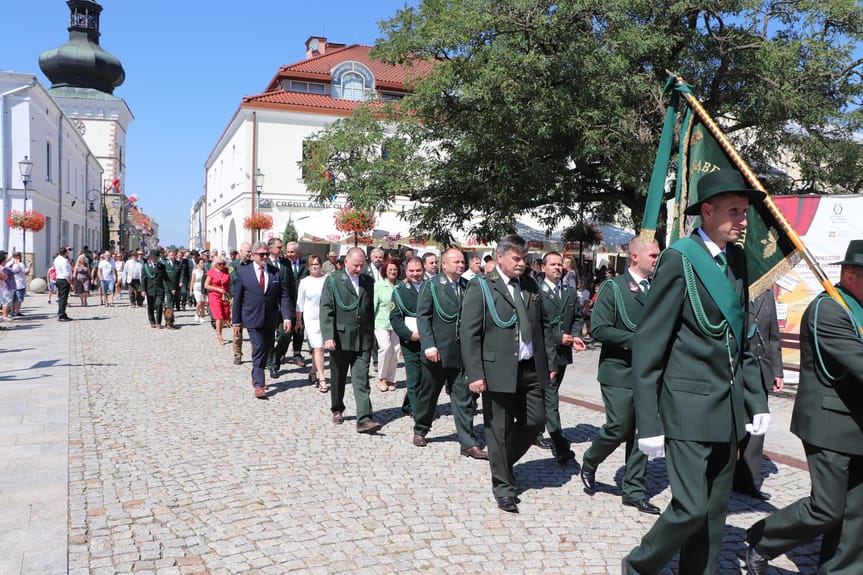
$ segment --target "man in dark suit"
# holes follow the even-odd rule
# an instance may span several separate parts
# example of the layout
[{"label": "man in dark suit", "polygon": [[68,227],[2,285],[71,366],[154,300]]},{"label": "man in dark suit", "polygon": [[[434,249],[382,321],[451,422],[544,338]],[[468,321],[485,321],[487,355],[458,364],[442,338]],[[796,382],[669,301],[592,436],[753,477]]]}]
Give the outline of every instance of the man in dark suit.
[{"label": "man in dark suit", "polygon": [[390,310],[390,323],[399,337],[406,370],[406,393],[402,408],[403,413],[412,416],[417,410],[417,392],[420,384],[421,372],[421,364],[420,355],[421,351],[420,336],[417,323],[417,305],[420,291],[423,285],[423,272],[422,261],[418,258],[412,258],[405,265],[406,276],[404,280],[398,282],[393,292]]},{"label": "man in dark suit", "polygon": [[265,371],[268,355],[272,347],[276,327],[281,323],[285,331],[290,331],[294,308],[294,303],[291,299],[289,285],[281,279],[282,274],[268,263],[269,254],[266,243],[256,242],[252,247],[252,264],[240,267],[235,281],[232,314],[234,337],[240,337],[243,327],[247,330],[252,349],[252,381],[256,398],[266,399]]},{"label": "man in dark suit", "polygon": [[143,266],[142,275],[141,291],[142,295],[146,297],[147,303],[147,311],[148,319],[152,328],[162,328],[162,317],[164,306],[165,290],[165,286],[167,282],[167,276],[165,266],[160,260],[160,254],[158,249],[151,249],[149,252],[148,262]]},{"label": "man in dark suit", "polygon": [[602,283],[592,310],[592,331],[595,338],[602,343],[598,374],[606,415],[606,422],[584,455],[580,477],[587,493],[592,496],[595,491],[595,475],[597,467],[621,444],[625,444],[625,470],[622,483],[623,504],[634,507],[644,513],[659,514],[660,509],[649,501],[645,491],[646,484],[647,456],[635,447],[636,415],[633,401],[632,352],[634,335],[641,318],[652,276],[660,251],[656,241],[647,241],[635,236],[629,243],[630,263],[627,272]]},{"label": "man in dark suit", "polygon": [[417,398],[413,442],[414,446],[423,447],[428,444],[425,436],[430,431],[441,390],[445,388],[450,396],[453,417],[462,456],[478,459],[488,460],[488,453],[480,448],[473,427],[473,416],[476,409],[476,395],[469,390],[463,376],[463,366],[458,337],[458,325],[463,295],[467,286],[461,278],[464,267],[464,256],[458,248],[449,248],[442,257],[443,273],[433,275],[424,285],[417,304],[417,321],[422,352],[420,359],[422,372]]},{"label": "man in dark suit", "polygon": [[330,350],[331,370],[331,402],[332,420],[334,424],[343,424],[344,398],[348,370],[351,369],[351,379],[357,410],[357,432],[373,434],[383,426],[373,419],[368,373],[373,339],[373,319],[374,283],[370,277],[361,273],[366,260],[364,250],[355,246],[349,250],[345,258],[345,269],[332,272],[324,283],[320,304],[320,320],[325,349]]},{"label": "man in dark suit", "polygon": [[748,282],[745,255],[737,243],[745,227],[750,199],[761,201],[763,193],[748,188],[741,174],[730,168],[705,174],[697,183],[697,196],[686,210],[687,215],[701,215],[702,225],[690,237],[676,240],[659,260],[633,344],[634,397],[639,448],[649,456],[660,456],[664,449],[672,501],[634,550],[624,560],[624,570],[631,575],[658,573],[680,550],[680,573],[715,574],[717,569],[739,438],[745,434],[745,425],[751,415],[754,435],[764,434],[769,424],[766,396],[760,382],[759,368],[748,348],[747,329]]},{"label": "man in dark suit", "polygon": [[[782,390],[784,386],[784,376],[782,363],[780,335],[776,311],[776,304],[772,290],[768,290],[749,303],[749,330],[747,336],[749,340],[751,352],[758,362],[761,372],[761,382],[765,392]],[[736,492],[764,501],[769,500],[770,495],[762,491],[763,478],[761,472],[764,435],[755,436],[748,434],[739,443],[739,459],[736,466],[732,488]]]},{"label": "man in dark suit", "polygon": [[525,275],[527,245],[523,238],[514,234],[500,238],[496,248],[497,266],[484,278],[475,278],[469,283],[463,300],[460,333],[461,351],[470,391],[482,394],[484,419],[493,490],[498,507],[507,512],[518,513],[518,488],[513,473],[513,466],[528,450],[545,424],[544,390],[555,371],[556,342],[547,341],[543,328],[543,309],[538,284]]},{"label": "man in dark suit", "polygon": [[559,409],[559,388],[563,380],[566,368],[573,360],[573,350],[582,351],[587,347],[581,338],[583,319],[578,303],[577,292],[562,285],[563,269],[563,256],[556,252],[549,252],[543,256],[541,264],[542,279],[538,281],[542,295],[544,328],[549,334],[549,338],[556,343],[554,352],[555,374],[544,391],[545,405],[547,419],[546,426],[558,463],[563,465],[570,461],[575,461],[575,455],[570,447],[570,443],[563,433]]},{"label": "man in dark suit", "polygon": [[[293,268],[300,267],[290,260],[282,257],[282,250],[283,242],[278,236],[268,239],[269,262],[278,272],[282,281],[287,285],[292,302],[296,302],[298,291],[298,281],[296,283]],[[276,330],[273,345],[268,355],[267,367],[271,378],[275,379],[279,377],[281,362],[285,355],[292,340],[294,331],[290,330],[286,331],[280,323]],[[305,366],[301,356],[298,361],[293,362],[300,366]],[[282,319],[288,319],[292,322],[296,319],[292,316]],[[295,352],[299,352],[301,345],[300,341],[300,347],[295,347]]]},{"label": "man in dark suit", "polygon": [[799,384],[792,415],[790,430],[801,439],[806,453],[811,483],[811,495],[773,513],[747,530],[748,549],[746,563],[749,575],[767,575],[769,560],[822,535],[818,574],[853,575],[860,573],[863,562],[863,441],[863,318],[863,240],[851,240],[841,265],[840,280],[837,289],[849,310],[825,292],[816,297],[803,314],[800,333],[801,367]]},{"label": "man in dark suit", "polygon": [[[252,246],[248,241],[241,244],[238,254],[239,257],[230,261],[229,266],[231,270],[231,292],[233,296],[235,285],[239,270],[242,266],[246,266],[250,264],[252,260],[251,251]],[[238,334],[235,330],[232,345],[233,365],[242,365],[242,328]],[[202,289],[202,297],[207,298],[207,292]],[[208,270],[208,263],[205,263],[205,270]]]},{"label": "man in dark suit", "polygon": [[163,283],[165,307],[174,310],[174,303],[179,293],[179,289],[180,277],[182,269],[180,263],[176,258],[176,252],[168,249],[166,258],[162,262],[165,268],[165,278]]},{"label": "man in dark suit", "polygon": [[[297,242],[288,242],[285,247],[284,251],[286,263],[291,272],[292,288],[292,297],[295,302],[299,286],[299,282],[309,274],[306,264],[301,258],[302,254],[300,250]],[[304,331],[301,323],[295,322],[293,331],[290,340],[293,353],[292,362],[299,367],[304,367],[306,363],[302,355],[302,350],[304,339]],[[287,348],[282,353],[283,356],[287,351]],[[278,245],[281,247],[281,240]]]}]

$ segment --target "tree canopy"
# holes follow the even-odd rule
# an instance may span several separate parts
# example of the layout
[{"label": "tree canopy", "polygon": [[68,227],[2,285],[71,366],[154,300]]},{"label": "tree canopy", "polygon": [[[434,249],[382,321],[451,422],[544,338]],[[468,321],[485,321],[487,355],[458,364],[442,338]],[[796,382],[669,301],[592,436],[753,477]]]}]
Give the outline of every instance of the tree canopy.
[{"label": "tree canopy", "polygon": [[[423,0],[384,21],[373,55],[386,62],[409,65],[421,58],[437,62],[432,74],[417,81],[415,92],[396,104],[401,122],[368,109],[325,130],[316,143],[320,154],[303,166],[324,163],[337,177],[337,187],[360,207],[384,208],[399,194],[416,202],[410,217],[415,229],[446,239],[454,229],[466,226],[479,238],[492,238],[508,230],[516,215],[530,212],[551,229],[563,218],[587,215],[609,222],[625,205],[639,222],[665,111],[664,83],[669,69],[685,77],[707,110],[720,122],[752,166],[774,166],[779,153],[800,167],[800,173],[776,181],[776,192],[863,192],[863,152],[854,137],[861,132],[863,8],[854,0],[711,0],[618,0],[607,2],[572,0]],[[324,188],[312,182],[309,191],[324,198]],[[392,147],[393,154],[380,154],[381,146]]]}]

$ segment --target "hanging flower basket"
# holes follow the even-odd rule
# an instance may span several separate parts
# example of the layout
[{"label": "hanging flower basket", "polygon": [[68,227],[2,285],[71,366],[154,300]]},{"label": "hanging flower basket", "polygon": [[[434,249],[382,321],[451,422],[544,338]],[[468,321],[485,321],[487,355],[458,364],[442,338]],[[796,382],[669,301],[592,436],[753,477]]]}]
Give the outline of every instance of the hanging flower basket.
[{"label": "hanging flower basket", "polygon": [[271,229],[273,225],[273,218],[269,215],[261,213],[254,213],[253,215],[249,216],[244,219],[244,228],[249,229],[261,230],[266,229]]},{"label": "hanging flower basket", "polygon": [[41,213],[34,210],[29,210],[22,212],[11,210],[7,218],[7,223],[11,228],[16,229],[29,230],[33,232],[38,232],[42,230],[46,223],[46,217]]},{"label": "hanging flower basket", "polygon": [[376,219],[373,213],[369,211],[358,209],[352,206],[346,206],[334,214],[334,221],[336,229],[342,232],[353,233],[356,235],[363,235],[373,230],[376,224]]},{"label": "hanging flower basket", "polygon": [[574,242],[589,246],[598,244],[603,240],[603,235],[599,226],[593,223],[583,222],[578,222],[564,231],[562,239],[566,242]]}]

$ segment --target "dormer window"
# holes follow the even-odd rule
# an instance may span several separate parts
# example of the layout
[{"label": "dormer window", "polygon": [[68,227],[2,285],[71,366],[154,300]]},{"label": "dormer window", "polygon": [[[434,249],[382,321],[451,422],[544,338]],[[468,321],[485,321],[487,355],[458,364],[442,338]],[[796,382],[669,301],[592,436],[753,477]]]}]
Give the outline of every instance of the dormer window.
[{"label": "dormer window", "polygon": [[369,69],[359,62],[351,61],[341,63],[332,70],[332,94],[334,98],[359,101],[375,98],[374,78]]}]

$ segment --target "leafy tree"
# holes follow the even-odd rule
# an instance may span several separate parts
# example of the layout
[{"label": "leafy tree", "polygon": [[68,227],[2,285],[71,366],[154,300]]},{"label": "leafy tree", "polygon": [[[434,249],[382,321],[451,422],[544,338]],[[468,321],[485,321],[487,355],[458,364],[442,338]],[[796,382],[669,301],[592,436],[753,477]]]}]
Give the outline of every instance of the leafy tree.
[{"label": "leafy tree", "polygon": [[372,159],[370,143],[384,141],[383,122],[367,110],[322,136],[318,149],[324,165],[337,174],[337,188],[361,207],[386,207],[397,184],[417,206],[409,215],[416,229],[444,239],[467,222],[472,234],[485,239],[509,230],[516,215],[530,212],[551,229],[563,218],[585,214],[606,222],[619,214],[623,205],[632,211],[632,224],[639,222],[665,109],[663,89],[668,69],[681,74],[753,166],[771,166],[782,149],[801,170],[798,178],[781,178],[776,186],[784,191],[861,191],[861,145],[852,139],[862,124],[863,60],[854,58],[863,36],[863,8],[852,0],[738,0],[698,2],[691,0],[617,0],[611,3],[582,0],[422,0],[382,23],[383,36],[373,54],[386,62],[409,66],[420,58],[438,62],[431,75],[417,80],[415,93],[397,103],[400,110],[410,109],[410,121],[399,123],[387,133],[403,144],[401,161],[383,171]]},{"label": "leafy tree", "polygon": [[290,242],[294,242],[298,241],[298,233],[293,221],[290,217],[286,223],[282,236],[282,240],[285,245]]}]

